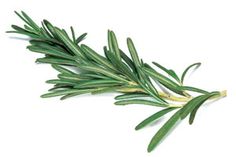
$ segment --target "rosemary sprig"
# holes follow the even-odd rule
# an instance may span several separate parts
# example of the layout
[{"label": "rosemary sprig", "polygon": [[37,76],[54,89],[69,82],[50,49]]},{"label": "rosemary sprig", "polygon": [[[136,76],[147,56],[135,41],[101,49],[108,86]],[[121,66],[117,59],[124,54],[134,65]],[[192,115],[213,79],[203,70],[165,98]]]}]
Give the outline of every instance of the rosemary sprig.
[{"label": "rosemary sprig", "polygon": [[[159,72],[139,58],[137,51],[131,38],[127,38],[127,46],[131,57],[124,53],[119,47],[115,33],[112,31],[108,30],[108,48],[104,45],[104,57],[85,44],[81,44],[87,34],[86,32],[76,38],[74,27],[70,27],[71,32],[70,34],[63,29],[56,27],[47,20],[43,20],[41,27],[35,23],[27,14],[22,11],[21,13],[15,12],[25,23],[24,27],[12,25],[13,31],[8,31],[8,33],[16,33],[25,35],[29,37],[29,46],[26,47],[31,51],[44,54],[44,57],[36,60],[37,63],[44,63],[51,64],[53,68],[59,72],[58,78],[46,81],[45,83],[54,84],[54,87],[50,89],[48,93],[42,95],[43,98],[58,96],[63,100],[67,98],[86,93],[97,94],[108,92],[117,92],[121,94],[116,97],[115,105],[142,104],[165,108],[152,115],[140,123],[135,129],[139,130],[160,118],[171,111],[177,110],[163,126],[157,132],[152,139],[148,147],[148,152],[152,151],[166,135],[178,121],[185,119],[190,114],[189,123],[192,124],[194,120],[197,111],[206,100],[213,99],[217,99],[226,96],[226,91],[218,92],[220,91],[211,92],[191,86],[184,86],[184,79],[188,71],[194,67],[199,67],[202,63],[195,63],[189,66],[184,71],[180,78],[174,70],[168,69],[158,63],[152,62],[157,68],[166,74],[166,75]],[[160,86],[166,88],[166,90],[157,89],[153,82],[155,82]],[[195,92],[199,96],[193,97],[189,92]],[[181,105],[175,102],[182,102]],[[75,72],[73,69],[77,69]]]}]

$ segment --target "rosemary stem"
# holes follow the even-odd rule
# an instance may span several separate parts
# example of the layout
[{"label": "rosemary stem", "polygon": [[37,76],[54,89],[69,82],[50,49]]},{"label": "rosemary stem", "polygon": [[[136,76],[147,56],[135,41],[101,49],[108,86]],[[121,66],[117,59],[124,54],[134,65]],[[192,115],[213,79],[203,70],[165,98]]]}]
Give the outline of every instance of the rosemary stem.
[{"label": "rosemary stem", "polygon": [[164,98],[171,101],[182,102],[187,102],[193,98],[191,97],[180,97],[168,94],[161,92],[159,92],[160,97]]},{"label": "rosemary stem", "polygon": [[[190,101],[193,97],[180,97],[164,93],[159,91],[159,93],[158,91],[160,97],[165,98],[167,100],[179,102],[186,102]],[[124,88],[116,90],[119,92],[130,93],[135,92],[139,92],[146,93],[143,89],[139,88]],[[209,99],[212,99],[210,100],[215,99],[219,99],[226,96],[227,95],[227,91],[225,90],[218,93],[220,93],[220,94]]]},{"label": "rosemary stem", "polygon": [[[159,95],[164,98],[168,100],[179,102],[186,102],[190,101],[193,97],[179,97],[171,95],[167,95],[166,93],[159,92]],[[222,91],[221,92],[220,90],[219,95],[214,96],[209,99],[209,100],[218,99],[222,98],[227,96],[227,91],[225,90]]]},{"label": "rosemary stem", "polygon": [[[209,100],[211,100],[216,99],[214,100],[220,99],[227,96],[227,92],[228,91],[224,90],[219,92],[220,94],[216,96],[211,97]],[[171,99],[175,101],[185,101],[186,98],[187,101],[186,102],[190,101],[192,98],[191,99],[182,97],[173,97],[172,95]],[[187,104],[170,104],[167,106],[177,108],[181,108],[185,105]],[[165,96],[167,95],[163,95],[163,97],[167,98]]]},{"label": "rosemary stem", "polygon": [[[186,102],[192,99],[192,97],[179,97],[172,95],[167,94],[162,92],[158,92],[160,97],[164,98],[168,100],[180,102]],[[119,92],[130,93],[137,92],[146,93],[143,89],[139,88],[124,88],[116,90]]]},{"label": "rosemary stem", "polygon": [[209,99],[219,99],[227,96],[227,90],[222,90],[224,91],[220,91],[219,94],[219,95],[214,96]]}]

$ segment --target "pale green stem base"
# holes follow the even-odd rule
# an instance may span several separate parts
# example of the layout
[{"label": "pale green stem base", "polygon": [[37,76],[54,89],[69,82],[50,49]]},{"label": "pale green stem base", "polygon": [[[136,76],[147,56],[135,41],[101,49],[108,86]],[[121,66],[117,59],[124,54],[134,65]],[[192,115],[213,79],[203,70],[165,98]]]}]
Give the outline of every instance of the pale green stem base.
[{"label": "pale green stem base", "polygon": [[[189,101],[194,98],[190,96],[188,97],[180,97],[168,94],[162,92],[158,92],[160,97],[161,97],[167,100],[178,102],[187,102]],[[139,88],[121,88],[123,89],[118,89],[117,91],[126,93],[139,92],[146,93],[143,89]],[[220,94],[210,98],[210,100],[215,99],[219,99],[227,96],[227,91],[225,90],[218,93],[220,93]],[[171,104],[168,106],[173,107],[183,107],[186,103],[182,104]]]}]

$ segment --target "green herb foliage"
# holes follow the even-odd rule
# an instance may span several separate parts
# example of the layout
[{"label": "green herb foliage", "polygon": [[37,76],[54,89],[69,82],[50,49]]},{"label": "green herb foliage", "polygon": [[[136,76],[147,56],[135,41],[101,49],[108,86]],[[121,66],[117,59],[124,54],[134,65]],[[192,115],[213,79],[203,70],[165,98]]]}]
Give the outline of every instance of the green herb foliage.
[{"label": "green herb foliage", "polygon": [[[195,63],[186,68],[180,77],[174,70],[166,68],[157,62],[153,62],[155,68],[144,62],[139,56],[132,39],[127,37],[127,46],[129,54],[124,53],[119,46],[117,37],[113,31],[108,30],[108,45],[104,47],[104,56],[94,50],[89,46],[85,44],[81,44],[87,35],[87,33],[83,33],[77,37],[75,29],[70,26],[70,33],[66,32],[65,29],[61,29],[55,26],[47,20],[43,20],[40,26],[29,17],[23,10],[21,13],[15,12],[26,24],[22,27],[12,24],[12,30],[7,33],[18,33],[29,37],[29,44],[27,47],[29,51],[43,54],[43,57],[36,59],[36,63],[43,63],[50,64],[55,70],[59,72],[57,79],[52,79],[45,82],[53,85],[53,88],[49,89],[49,92],[40,96],[44,98],[60,96],[62,100],[78,95],[85,94],[98,94],[106,92],[115,92],[120,93],[116,98],[115,104],[120,106],[132,104],[142,104],[162,108],[162,109],[141,122],[134,128],[138,130],[157,120],[172,111],[177,110],[157,132],[152,139],[148,147],[148,152],[152,151],[178,122],[190,115],[189,122],[191,125],[195,117],[196,113],[205,101],[222,97],[227,94],[224,92],[210,92],[196,87],[184,85],[184,79],[188,71],[194,67],[199,67],[202,63]],[[197,96],[192,96],[191,92],[197,93]],[[156,84],[163,87],[158,89]],[[181,101],[183,104],[175,103]]]}]

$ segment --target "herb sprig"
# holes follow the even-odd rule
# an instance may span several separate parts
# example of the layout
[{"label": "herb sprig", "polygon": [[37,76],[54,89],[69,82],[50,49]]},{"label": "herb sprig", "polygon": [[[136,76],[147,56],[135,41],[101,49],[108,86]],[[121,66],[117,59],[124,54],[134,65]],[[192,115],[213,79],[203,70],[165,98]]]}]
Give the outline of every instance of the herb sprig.
[{"label": "herb sprig", "polygon": [[[13,31],[8,31],[8,33],[16,33],[25,35],[31,38],[29,40],[30,45],[26,47],[31,51],[44,54],[44,57],[36,60],[37,63],[44,63],[51,64],[52,67],[59,72],[57,79],[47,80],[46,83],[53,84],[53,88],[49,89],[49,92],[40,96],[44,98],[60,96],[62,100],[78,95],[89,93],[94,94],[99,94],[107,92],[117,92],[121,94],[115,97],[115,105],[141,104],[164,108],[149,117],[136,126],[135,130],[139,130],[162,117],[169,112],[176,111],[157,132],[153,137],[148,147],[148,152],[152,151],[173,127],[179,121],[184,120],[189,114],[189,124],[193,123],[196,114],[198,110],[204,102],[210,99],[217,99],[226,96],[226,91],[215,91],[211,92],[191,86],[184,85],[185,76],[192,67],[199,67],[202,63],[195,63],[187,67],[179,77],[174,70],[166,68],[158,63],[154,62],[155,68],[144,62],[138,55],[137,51],[131,38],[127,38],[127,46],[129,51],[130,57],[119,47],[115,33],[108,29],[108,46],[104,46],[104,56],[98,53],[86,44],[81,44],[88,33],[84,33],[77,37],[74,28],[70,26],[70,33],[55,26],[47,20],[43,20],[40,26],[35,23],[27,14],[22,11],[21,13],[15,12],[26,24],[22,27],[12,25]],[[197,93],[195,97],[191,95],[191,91]],[[163,87],[157,89],[157,85]]]}]

